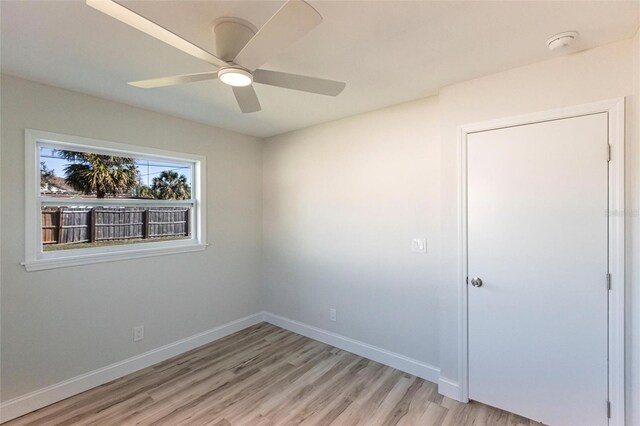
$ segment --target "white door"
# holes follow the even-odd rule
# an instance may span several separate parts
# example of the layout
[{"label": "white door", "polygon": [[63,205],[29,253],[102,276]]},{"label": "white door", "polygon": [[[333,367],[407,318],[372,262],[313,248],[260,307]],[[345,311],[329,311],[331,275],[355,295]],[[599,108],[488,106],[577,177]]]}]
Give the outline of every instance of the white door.
[{"label": "white door", "polygon": [[[551,425],[606,425],[608,421],[606,402],[608,398],[607,329],[608,294],[606,285],[608,238],[608,208],[607,113],[601,113],[469,134],[468,147],[468,306],[469,398]],[[473,277],[481,278],[481,286],[470,285]]]}]

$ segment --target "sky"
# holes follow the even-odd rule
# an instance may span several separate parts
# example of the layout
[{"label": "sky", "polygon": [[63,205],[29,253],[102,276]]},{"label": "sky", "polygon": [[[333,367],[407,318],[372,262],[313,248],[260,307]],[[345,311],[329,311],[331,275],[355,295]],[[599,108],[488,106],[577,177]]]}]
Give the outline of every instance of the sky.
[{"label": "sky", "polygon": [[[191,166],[188,164],[183,164],[162,160],[146,160],[140,159],[136,161],[142,183],[145,185],[151,186],[154,177],[158,177],[162,171],[175,171],[185,176],[189,185],[191,185]],[[47,168],[54,170],[55,176],[64,178],[64,170],[69,161],[60,158],[54,153],[54,149],[42,146],[40,149],[40,162],[44,162]]]}]

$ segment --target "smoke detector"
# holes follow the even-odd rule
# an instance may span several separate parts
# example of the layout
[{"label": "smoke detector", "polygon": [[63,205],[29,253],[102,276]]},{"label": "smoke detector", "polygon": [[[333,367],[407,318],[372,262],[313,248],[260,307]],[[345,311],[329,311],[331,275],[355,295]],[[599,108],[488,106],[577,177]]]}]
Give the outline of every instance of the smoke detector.
[{"label": "smoke detector", "polygon": [[557,34],[549,38],[546,43],[547,47],[552,51],[559,51],[564,50],[573,44],[580,34],[574,31],[568,31]]}]

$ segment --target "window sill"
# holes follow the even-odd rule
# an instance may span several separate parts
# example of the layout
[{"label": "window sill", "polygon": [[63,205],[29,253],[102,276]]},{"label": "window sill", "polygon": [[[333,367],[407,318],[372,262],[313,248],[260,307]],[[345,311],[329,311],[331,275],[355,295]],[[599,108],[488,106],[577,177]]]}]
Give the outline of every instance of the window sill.
[{"label": "window sill", "polygon": [[62,257],[52,258],[34,259],[23,262],[22,264],[28,272],[35,271],[100,263],[164,255],[202,251],[209,245],[201,242],[196,244],[168,247],[139,248],[124,250],[120,250],[110,253],[101,253],[77,255],[71,255]]}]

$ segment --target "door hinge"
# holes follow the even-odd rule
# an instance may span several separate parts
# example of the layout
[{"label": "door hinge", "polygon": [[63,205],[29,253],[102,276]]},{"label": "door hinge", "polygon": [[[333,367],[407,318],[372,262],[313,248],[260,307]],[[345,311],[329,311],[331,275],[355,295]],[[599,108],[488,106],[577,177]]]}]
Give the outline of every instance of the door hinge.
[{"label": "door hinge", "polygon": [[611,402],[609,401],[607,401],[607,418],[611,418]]},{"label": "door hinge", "polygon": [[606,275],[606,280],[607,290],[611,290],[611,275],[612,274],[608,273]]},{"label": "door hinge", "polygon": [[469,279],[467,275],[466,279],[466,283],[468,286],[469,282]]},{"label": "door hinge", "polygon": [[610,162],[611,160],[611,144],[607,144],[607,162]]}]

